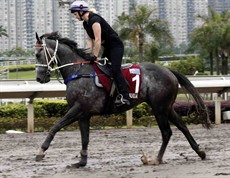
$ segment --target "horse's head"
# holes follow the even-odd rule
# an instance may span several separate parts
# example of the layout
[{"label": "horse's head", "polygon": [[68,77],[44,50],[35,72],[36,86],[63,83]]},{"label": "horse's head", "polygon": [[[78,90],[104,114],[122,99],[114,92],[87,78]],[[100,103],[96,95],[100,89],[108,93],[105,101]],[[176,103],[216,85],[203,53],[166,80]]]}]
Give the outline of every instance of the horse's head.
[{"label": "horse's head", "polygon": [[[50,81],[50,78],[51,72],[56,70],[78,64],[88,63],[90,63],[85,61],[85,59],[89,58],[90,54],[88,53],[86,49],[82,49],[77,47],[77,43],[74,41],[67,38],[61,38],[61,37],[58,32],[51,32],[53,33],[49,33],[42,35],[40,38],[36,32],[36,37],[37,41],[35,46],[36,48],[36,80],[41,83],[46,83]],[[68,70],[64,70],[66,71],[65,75],[69,76],[66,72],[71,72],[68,67]],[[55,65],[58,65],[58,67],[54,68]],[[63,73],[61,71],[62,75],[63,77]]]},{"label": "horse's head", "polygon": [[[58,40],[54,40],[46,38],[48,36],[46,35],[41,36],[40,38],[36,32],[36,37],[37,41],[35,46],[36,48],[35,52],[36,60],[36,78],[37,82],[44,83],[48,83],[50,80],[51,73],[53,70],[54,65],[58,63],[57,57],[56,52],[57,54],[58,44]],[[55,33],[50,34],[50,36],[53,35],[53,36],[58,35],[57,32],[53,32]]]}]

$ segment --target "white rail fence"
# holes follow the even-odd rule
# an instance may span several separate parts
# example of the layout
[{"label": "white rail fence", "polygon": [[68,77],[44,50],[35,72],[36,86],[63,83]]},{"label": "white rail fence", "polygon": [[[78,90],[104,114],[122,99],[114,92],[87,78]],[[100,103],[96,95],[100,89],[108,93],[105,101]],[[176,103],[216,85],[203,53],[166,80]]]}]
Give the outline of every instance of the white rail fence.
[{"label": "white rail fence", "polygon": [[[28,81],[18,80],[13,81],[11,80],[0,80],[0,104],[7,99],[27,99],[27,103],[28,115],[27,119],[28,121],[28,132],[34,132],[34,111],[33,100],[36,98],[48,98],[61,97],[65,97],[65,93],[66,87],[64,84],[60,84],[59,82],[55,80],[50,82],[46,84],[40,84],[33,80],[26,80]],[[190,80],[200,93],[207,94],[207,93],[212,94],[213,98],[215,101],[215,123],[220,125],[221,121],[221,100],[227,100],[228,96],[227,92],[230,91],[230,77],[226,76],[217,76],[215,77],[189,77]],[[127,126],[129,129],[132,125],[132,112],[130,111],[126,113],[127,121]],[[184,91],[179,87],[179,93],[184,93]]]}]

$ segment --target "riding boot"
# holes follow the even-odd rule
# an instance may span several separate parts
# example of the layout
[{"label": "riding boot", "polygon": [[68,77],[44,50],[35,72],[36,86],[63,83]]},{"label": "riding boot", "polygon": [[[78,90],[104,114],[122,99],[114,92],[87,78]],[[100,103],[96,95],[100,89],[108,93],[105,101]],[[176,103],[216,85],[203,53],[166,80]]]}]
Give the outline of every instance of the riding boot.
[{"label": "riding boot", "polygon": [[128,84],[123,76],[123,74],[121,73],[115,73],[117,74],[113,76],[114,78],[115,83],[117,87],[119,94],[116,98],[115,103],[118,107],[124,105],[130,105],[129,88]]}]

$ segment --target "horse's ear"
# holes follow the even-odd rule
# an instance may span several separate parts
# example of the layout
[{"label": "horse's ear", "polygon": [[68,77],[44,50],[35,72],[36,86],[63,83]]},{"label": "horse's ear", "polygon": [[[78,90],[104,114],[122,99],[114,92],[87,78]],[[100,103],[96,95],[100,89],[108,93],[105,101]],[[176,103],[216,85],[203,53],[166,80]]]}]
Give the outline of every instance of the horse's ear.
[{"label": "horse's ear", "polygon": [[55,39],[60,39],[61,37],[61,33],[59,31],[56,31],[51,33],[52,35],[51,36]]},{"label": "horse's ear", "polygon": [[38,43],[41,44],[42,44],[42,40],[41,39],[38,35],[37,31],[36,34],[36,38]]}]

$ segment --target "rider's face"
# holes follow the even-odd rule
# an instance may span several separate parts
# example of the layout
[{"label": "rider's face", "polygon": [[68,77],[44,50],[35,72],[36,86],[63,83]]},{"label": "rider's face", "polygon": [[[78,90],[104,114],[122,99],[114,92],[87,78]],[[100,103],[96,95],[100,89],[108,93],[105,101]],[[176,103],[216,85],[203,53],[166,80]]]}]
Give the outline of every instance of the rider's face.
[{"label": "rider's face", "polygon": [[79,22],[81,19],[78,12],[75,12],[73,13],[77,20],[78,18]]}]

